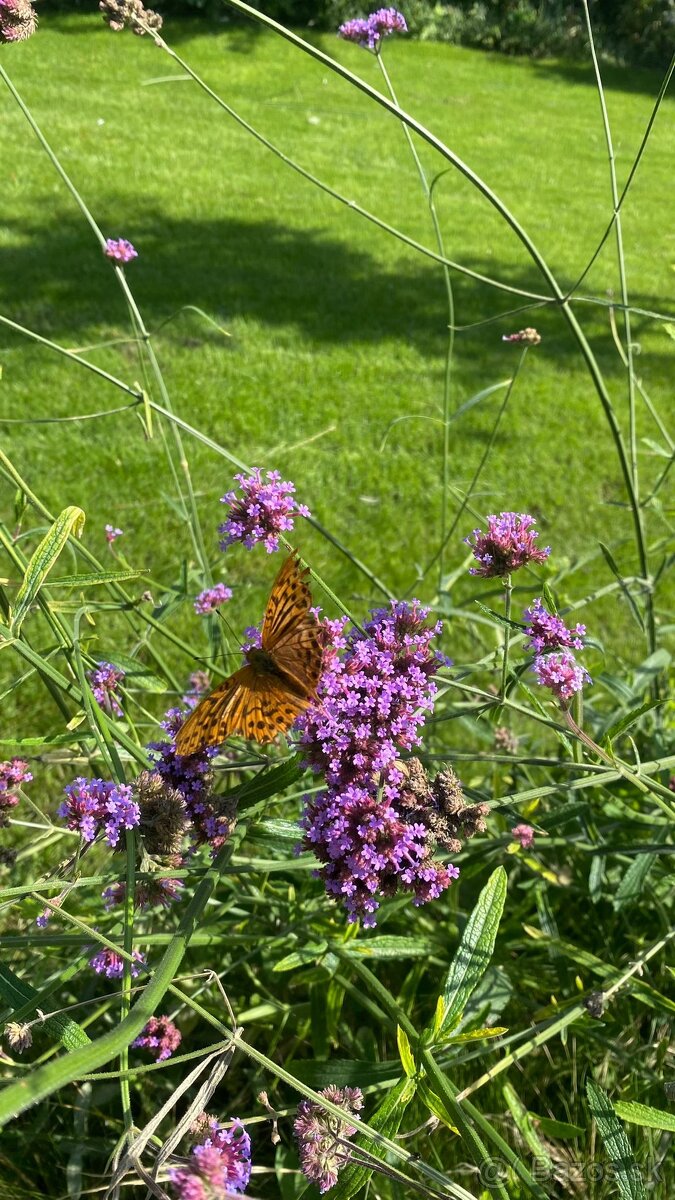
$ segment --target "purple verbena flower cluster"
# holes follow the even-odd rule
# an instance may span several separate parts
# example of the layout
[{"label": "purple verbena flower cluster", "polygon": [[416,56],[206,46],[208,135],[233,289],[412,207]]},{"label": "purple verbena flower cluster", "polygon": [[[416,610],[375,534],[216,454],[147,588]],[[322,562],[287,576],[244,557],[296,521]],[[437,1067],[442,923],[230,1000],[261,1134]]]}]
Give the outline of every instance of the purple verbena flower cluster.
[{"label": "purple verbena flower cluster", "polygon": [[118,538],[123,535],[123,530],[113,526],[112,524],[105,524],[105,534],[107,542],[111,545]]},{"label": "purple verbena flower cluster", "polygon": [[549,612],[538,597],[522,615],[526,625],[526,633],[529,641],[525,643],[525,648],[534,650],[538,655],[545,651],[566,647],[583,650],[586,627],[578,623],[573,630],[568,629],[560,617]]},{"label": "purple verbena flower cluster", "polygon": [[69,829],[79,831],[84,841],[91,842],[102,830],[110,847],[116,849],[122,829],[131,829],[139,825],[140,815],[139,805],[133,800],[131,786],[107,782],[97,778],[89,780],[79,776],[75,781],[64,788],[66,798],[57,809],[57,815],[66,821]]},{"label": "purple verbena flower cluster", "polygon": [[363,1106],[363,1096],[360,1089],[348,1087],[341,1089],[334,1085],[330,1085],[318,1093],[345,1111],[344,1119],[337,1118],[315,1101],[303,1100],[298,1106],[294,1132],[298,1143],[301,1169],[306,1178],[317,1185],[321,1193],[325,1193],[336,1184],[340,1169],[348,1163],[350,1158],[349,1148],[342,1143],[357,1131],[358,1115]]},{"label": "purple verbena flower cluster", "polygon": [[182,1036],[177,1026],[170,1018],[165,1016],[157,1017],[152,1016],[148,1021],[141,1035],[131,1043],[132,1048],[141,1048],[151,1050],[156,1061],[160,1062],[169,1058],[181,1043]]},{"label": "purple verbena flower cluster", "polygon": [[[134,904],[135,908],[142,911],[152,907],[160,907],[167,909],[180,898],[184,885],[182,880],[168,877],[157,878],[137,879],[134,894]],[[124,881],[118,881],[102,891],[102,898],[107,911],[124,903],[126,896],[126,885]]]},{"label": "purple verbena flower cluster", "polygon": [[253,468],[250,475],[239,474],[234,477],[241,489],[241,496],[234,490],[227,492],[220,500],[229,507],[229,514],[225,522],[219,526],[219,534],[224,535],[220,545],[223,550],[233,543],[240,542],[250,549],[258,543],[263,542],[269,554],[279,549],[279,535],[291,531],[294,526],[294,516],[310,517],[310,510],[304,505],[300,505],[292,498],[296,488],[292,482],[282,481],[279,471],[267,471],[265,482],[261,468]]},{"label": "purple verbena flower cluster", "polygon": [[529,824],[521,823],[512,828],[511,834],[515,841],[519,842],[522,848],[526,850],[530,849],[534,842],[535,836],[535,831]]},{"label": "purple verbena flower cluster", "polygon": [[29,0],[0,0],[0,44],[26,40],[36,31],[38,22],[37,14]]},{"label": "purple verbena flower cluster", "polygon": [[218,607],[232,598],[232,589],[221,582],[215,585],[213,588],[202,591],[196,598],[194,602],[194,609],[197,614],[202,615],[207,615],[215,611]]},{"label": "purple verbena flower cluster", "polygon": [[118,717],[124,716],[117,692],[118,685],[125,679],[125,671],[109,662],[103,661],[98,663],[97,667],[87,673],[87,677],[92,687],[92,692],[98,704],[107,712]]},{"label": "purple verbena flower cluster", "polygon": [[19,798],[16,792],[24,783],[31,781],[33,777],[28,768],[28,763],[24,760],[15,757],[11,761],[0,762],[0,825],[5,824],[7,819],[3,817],[3,811],[18,805]]},{"label": "purple verbena flower cluster", "polygon": [[200,699],[210,688],[210,678],[207,672],[202,670],[197,670],[190,675],[189,680],[190,688],[181,698],[181,702],[184,707],[191,710],[198,704]]},{"label": "purple verbena flower cluster", "polygon": [[138,253],[132,244],[127,240],[122,238],[118,239],[107,238],[103,253],[108,259],[118,264],[125,264],[138,257]]},{"label": "purple verbena flower cluster", "polygon": [[532,668],[540,684],[551,689],[560,700],[566,701],[583,688],[584,682],[590,682],[591,678],[585,668],[578,664],[570,648],[583,649],[586,627],[578,623],[573,630],[568,629],[562,619],[546,609],[538,597],[523,614],[528,638],[526,648],[534,650],[536,655]]},{"label": "purple verbena flower cluster", "polygon": [[470,547],[479,566],[470,569],[470,573],[488,578],[505,576],[531,562],[543,563],[550,553],[550,548],[541,549],[536,546],[539,531],[533,530],[534,520],[530,515],[511,512],[503,512],[498,515],[489,515],[487,534],[477,528],[464,540]]},{"label": "purple verbena flower cluster", "polygon": [[357,18],[346,21],[338,28],[338,35],[344,39],[352,42],[375,53],[379,52],[381,40],[395,32],[406,33],[408,29],[406,21],[402,13],[392,7],[378,9],[366,18]]},{"label": "purple verbena flower cluster", "polygon": [[[123,976],[125,959],[115,951],[104,947],[89,960],[89,966],[93,968],[96,973],[103,974],[110,979],[117,979]],[[140,974],[141,966],[145,965],[145,956],[136,950],[132,952],[131,976],[135,978]]]},{"label": "purple verbena flower cluster", "polygon": [[167,711],[165,718],[160,724],[169,736],[164,740],[150,743],[148,748],[154,755],[153,770],[172,788],[181,794],[184,800],[186,813],[191,822],[196,846],[208,841],[214,853],[224,844],[230,834],[230,824],[226,818],[217,814],[209,800],[211,785],[210,760],[218,751],[212,747],[201,753],[183,757],[176,752],[175,740],[186,714],[176,707]]},{"label": "purple verbena flower cluster", "polygon": [[532,668],[540,685],[548,688],[562,701],[569,701],[577,692],[581,691],[585,682],[592,682],[591,677],[586,669],[578,663],[571,651],[566,648],[560,651],[538,656],[534,661]]},{"label": "purple verbena flower cluster", "polygon": [[398,805],[404,776],[396,764],[402,753],[420,742],[420,730],[438,691],[431,677],[438,668],[440,659],[430,648],[430,641],[440,632],[441,624],[425,625],[429,611],[414,601],[374,611],[362,631],[354,629],[344,637],[344,621],[323,622],[321,629],[333,647],[324,651],[324,669],[318,691],[319,701],[297,719],[305,758],[312,770],[325,773],[326,790],[308,799],[303,819],[304,844],[323,863],[322,876],[328,893],[343,900],[351,922],[361,918],[365,926],[372,926],[380,895],[393,895],[400,887],[413,893],[416,905],[438,897],[459,871],[432,860],[433,838],[419,811],[411,821]]},{"label": "purple verbena flower cluster", "polygon": [[250,1137],[239,1120],[233,1120],[228,1129],[222,1127],[216,1120],[211,1119],[203,1123],[204,1129],[199,1141],[192,1148],[186,1166],[171,1169],[168,1174],[179,1200],[224,1200],[228,1195],[245,1190],[249,1181],[251,1172],[251,1152]]}]

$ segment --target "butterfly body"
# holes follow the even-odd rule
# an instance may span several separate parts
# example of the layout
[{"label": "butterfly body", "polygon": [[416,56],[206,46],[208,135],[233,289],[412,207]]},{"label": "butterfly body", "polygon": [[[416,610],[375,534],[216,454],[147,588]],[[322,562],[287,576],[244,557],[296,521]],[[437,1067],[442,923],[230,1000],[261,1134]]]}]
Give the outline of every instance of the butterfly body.
[{"label": "butterfly body", "polygon": [[305,579],[309,570],[301,568],[295,555],[291,555],[282,566],[275,581],[265,610],[260,647],[252,647],[245,653],[246,664],[221,684],[195,708],[179,731],[176,740],[176,750],[181,755],[190,755],[238,734],[263,744],[273,741],[279,734],[287,731],[301,712],[305,710],[314,698],[322,667],[322,652],[317,621],[311,612],[312,596]]}]

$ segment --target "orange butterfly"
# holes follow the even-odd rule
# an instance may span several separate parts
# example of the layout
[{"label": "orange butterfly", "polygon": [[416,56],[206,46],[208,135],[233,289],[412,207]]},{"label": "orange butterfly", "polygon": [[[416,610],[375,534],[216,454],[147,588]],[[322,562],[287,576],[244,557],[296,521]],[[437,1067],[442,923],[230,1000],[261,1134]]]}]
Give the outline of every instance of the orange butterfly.
[{"label": "orange butterfly", "polygon": [[177,754],[188,756],[237,734],[261,743],[271,742],[280,733],[286,732],[315,696],[322,666],[322,651],[316,619],[310,612],[312,597],[305,578],[309,573],[308,568],[302,569],[295,554],[291,554],[282,566],[276,578],[265,610],[260,649],[254,648],[246,652],[247,665],[239,669],[199,703],[178,732],[176,740]]}]

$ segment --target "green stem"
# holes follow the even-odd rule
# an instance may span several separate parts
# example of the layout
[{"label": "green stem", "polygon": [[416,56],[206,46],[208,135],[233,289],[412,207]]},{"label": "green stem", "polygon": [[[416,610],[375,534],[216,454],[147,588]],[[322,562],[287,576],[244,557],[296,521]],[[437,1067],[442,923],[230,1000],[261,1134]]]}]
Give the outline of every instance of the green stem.
[{"label": "green stem", "polygon": [[512,596],[513,588],[511,575],[509,574],[504,578],[505,600],[505,618],[502,666],[500,697],[502,704],[506,697],[510,635],[510,627]]},{"label": "green stem", "polygon": [[[455,331],[455,317],[454,294],[447,259],[443,264],[443,274],[448,310],[448,336],[445,359],[443,394],[442,494],[441,501],[441,534],[438,558],[439,590],[441,590],[444,568],[444,553],[447,537],[450,461],[450,407]],[[433,196],[435,180],[430,184],[408,127],[404,124],[402,128],[412,157],[419,176],[428,205],[439,255],[446,260],[443,236]],[[399,103],[381,53],[377,53],[377,61],[393,103],[399,108]]]}]

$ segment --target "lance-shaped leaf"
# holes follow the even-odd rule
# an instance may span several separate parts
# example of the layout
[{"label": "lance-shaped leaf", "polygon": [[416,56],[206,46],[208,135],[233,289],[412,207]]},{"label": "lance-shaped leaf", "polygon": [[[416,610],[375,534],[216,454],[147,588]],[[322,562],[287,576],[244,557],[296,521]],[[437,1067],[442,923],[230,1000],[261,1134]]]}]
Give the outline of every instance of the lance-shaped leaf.
[{"label": "lance-shaped leaf", "polygon": [[675,1132],[675,1113],[659,1109],[633,1101],[619,1101],[614,1103],[614,1110],[622,1120],[645,1127]]},{"label": "lance-shaped leaf", "polygon": [[490,962],[494,949],[497,931],[505,903],[507,878],[503,866],[493,872],[481,893],[466,926],[459,945],[447,974],[442,994],[443,1013],[441,1021],[437,1017],[435,1040],[440,1041],[454,1028],[469,999],[481,980]]},{"label": "lance-shaped leaf", "polygon": [[607,1094],[597,1083],[589,1079],[586,1085],[589,1108],[598,1128],[607,1153],[610,1159],[617,1190],[625,1200],[647,1200],[641,1176],[626,1134]]},{"label": "lance-shaped leaf", "polygon": [[34,602],[45,580],[71,536],[81,537],[85,519],[83,510],[73,505],[62,511],[36,549],[27,566],[23,581],[16,598],[11,624],[12,634],[17,635],[31,606]]}]

